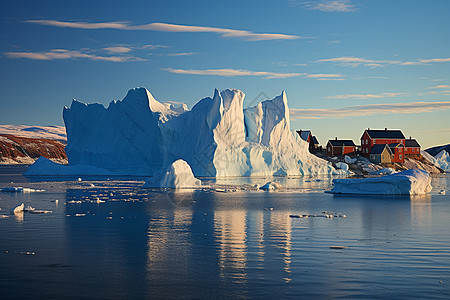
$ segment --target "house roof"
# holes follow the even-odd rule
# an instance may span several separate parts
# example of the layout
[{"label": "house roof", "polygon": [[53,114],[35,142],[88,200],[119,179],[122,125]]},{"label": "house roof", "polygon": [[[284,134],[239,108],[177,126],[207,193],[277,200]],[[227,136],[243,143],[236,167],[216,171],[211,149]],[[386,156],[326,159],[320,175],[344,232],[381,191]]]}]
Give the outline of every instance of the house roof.
[{"label": "house roof", "polygon": [[309,130],[301,130],[297,131],[297,132],[301,138],[305,141],[307,141],[309,136],[311,135],[311,131]]},{"label": "house roof", "polygon": [[330,140],[328,141],[333,147],[340,146],[356,146],[353,141],[354,140]]},{"label": "house roof", "polygon": [[390,144],[389,145],[390,148],[404,147],[405,146],[401,143],[392,143]]},{"label": "house roof", "polygon": [[386,147],[390,153],[391,155],[392,153],[392,152],[388,146],[386,145],[388,144],[375,144],[371,149],[370,155],[371,154],[382,154],[382,153]]},{"label": "house roof", "polygon": [[405,146],[408,147],[420,147],[420,146],[416,140],[414,139],[406,139],[405,142]]},{"label": "house roof", "polygon": [[370,138],[376,139],[380,139],[384,138],[389,139],[405,139],[405,137],[402,132],[401,130],[386,130],[388,129],[382,130],[371,130],[369,129],[365,131],[368,133],[368,134]]},{"label": "house roof", "polygon": [[313,138],[313,142],[315,145],[319,145],[319,141],[317,140],[316,136],[311,137]]}]

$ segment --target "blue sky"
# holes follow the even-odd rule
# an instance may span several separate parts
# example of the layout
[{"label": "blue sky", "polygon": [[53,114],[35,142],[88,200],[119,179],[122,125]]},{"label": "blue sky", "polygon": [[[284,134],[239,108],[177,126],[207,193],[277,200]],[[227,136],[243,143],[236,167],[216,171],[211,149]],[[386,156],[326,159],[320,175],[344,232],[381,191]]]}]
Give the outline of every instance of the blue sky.
[{"label": "blue sky", "polygon": [[424,148],[450,142],[450,1],[442,0],[421,1],[417,0],[378,1],[360,0],[306,1],[299,0],[251,1],[92,1],[0,1],[0,124],[62,125],[62,107],[70,105],[72,98],[86,102],[106,103],[122,99],[130,88],[144,86],[161,102],[174,101],[186,103],[190,107],[203,97],[212,96],[214,89],[239,88],[246,94],[245,106],[252,105],[264,95],[273,98],[285,90],[289,101],[292,129],[311,129],[322,144],[334,137],[354,139],[357,144],[365,127],[402,129],[405,135],[415,137]]}]

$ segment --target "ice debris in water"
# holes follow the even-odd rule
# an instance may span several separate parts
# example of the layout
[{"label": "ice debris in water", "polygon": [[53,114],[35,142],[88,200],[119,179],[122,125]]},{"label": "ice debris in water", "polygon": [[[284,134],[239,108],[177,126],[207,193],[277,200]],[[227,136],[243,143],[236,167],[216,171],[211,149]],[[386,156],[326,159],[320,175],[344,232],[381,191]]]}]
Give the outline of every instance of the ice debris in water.
[{"label": "ice debris in water", "polygon": [[21,204],[13,209],[11,209],[11,213],[15,213],[14,214],[26,212],[33,214],[43,214],[50,213],[53,211],[45,210],[40,210],[36,209],[33,207],[29,206],[29,205],[25,207],[24,203]]},{"label": "ice debris in water", "polygon": [[340,218],[344,218],[348,217],[344,214],[342,213],[336,213],[329,211],[323,211],[322,214],[299,214],[301,215],[293,214],[289,215],[290,218],[312,218],[316,217],[329,218],[333,218],[335,217]]},{"label": "ice debris in water", "polygon": [[6,187],[8,188],[4,188],[0,189],[1,192],[6,192],[17,193],[24,192],[22,193],[38,192],[42,192],[46,190],[32,189],[33,188],[16,187]]}]

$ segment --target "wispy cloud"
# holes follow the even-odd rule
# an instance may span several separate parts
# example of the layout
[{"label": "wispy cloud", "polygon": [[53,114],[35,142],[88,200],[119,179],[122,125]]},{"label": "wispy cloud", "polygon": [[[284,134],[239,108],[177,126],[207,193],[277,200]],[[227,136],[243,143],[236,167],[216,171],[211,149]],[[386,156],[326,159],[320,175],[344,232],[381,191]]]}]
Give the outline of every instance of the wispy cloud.
[{"label": "wispy cloud", "polygon": [[166,55],[171,56],[187,56],[196,55],[199,53],[193,52],[183,52],[179,53],[169,53]]},{"label": "wispy cloud", "polygon": [[346,94],[342,95],[330,96],[325,97],[325,98],[332,99],[367,99],[382,98],[386,98],[403,96],[410,95],[407,93],[382,93],[380,94]]},{"label": "wispy cloud", "polygon": [[311,10],[317,10],[325,12],[352,12],[357,10],[356,5],[352,4],[350,0],[316,0],[312,1],[306,1],[302,2],[304,7]]},{"label": "wispy cloud", "polygon": [[167,48],[171,46],[163,45],[145,45],[139,48],[140,49],[149,50],[153,50],[161,48]]},{"label": "wispy cloud", "polygon": [[167,71],[171,73],[181,74],[198,75],[209,75],[229,77],[242,76],[256,76],[263,77],[267,79],[278,78],[285,78],[302,76],[304,73],[279,73],[273,72],[255,71],[251,71],[243,69],[206,69],[202,70],[186,69],[180,69],[166,68],[161,70]]},{"label": "wispy cloud", "polygon": [[232,69],[228,68],[224,69],[205,69],[201,70],[191,69],[181,69],[165,68],[161,70],[167,71],[171,73],[181,74],[198,75],[208,75],[229,77],[242,76],[255,76],[262,77],[268,79],[279,78],[277,79],[296,77],[311,78],[321,80],[344,80],[343,75],[339,74],[319,74],[297,73],[281,73],[275,72],[257,71],[253,71],[242,69]]},{"label": "wispy cloud", "polygon": [[439,86],[429,87],[426,89],[450,89],[450,85],[437,85]]},{"label": "wispy cloud", "polygon": [[387,64],[397,64],[401,63],[400,61],[380,60],[374,60],[358,57],[353,57],[349,56],[351,57],[345,57],[331,58],[318,60],[317,62],[328,62],[337,63],[341,65],[348,66],[358,66],[362,64],[368,66],[374,67],[375,66],[381,66]]},{"label": "wispy cloud", "polygon": [[110,47],[102,48],[109,53],[115,54],[120,53],[120,54],[132,52],[133,50],[132,48],[128,47],[121,46],[118,46],[114,47]]},{"label": "wispy cloud", "polygon": [[209,33],[214,33],[218,34],[222,37],[231,38],[239,38],[248,41],[277,40],[289,40],[302,38],[301,36],[277,33],[255,33],[251,31],[223,28],[203,26],[183,25],[164,23],[152,23],[140,25],[132,25],[128,22],[110,22],[98,23],[78,22],[74,22],[51,20],[29,20],[25,22],[42,25],[67,28],[90,29],[105,29],[128,30],[140,30],[157,31],[170,32]]},{"label": "wispy cloud", "polygon": [[137,61],[142,61],[146,60],[141,58],[130,56],[103,56],[90,53],[85,50],[77,50],[55,49],[50,50],[42,52],[6,52],[4,53],[7,57],[12,58],[22,58],[36,60],[54,60],[77,59],[85,59],[97,61],[122,62]]},{"label": "wispy cloud", "polygon": [[405,66],[412,65],[428,65],[432,63],[441,63],[450,62],[450,58],[439,58],[423,59],[419,59],[415,61],[410,61],[388,60],[376,60],[368,59],[360,57],[354,57],[351,56],[347,57],[342,57],[322,59],[315,62],[330,62],[345,66],[352,66],[354,67],[362,65],[374,68],[375,67],[382,67],[388,65],[401,65]]},{"label": "wispy cloud", "polygon": [[304,77],[307,78],[311,78],[321,80],[345,80],[344,76],[340,74],[305,74]]},{"label": "wispy cloud", "polygon": [[332,119],[350,117],[357,117],[385,114],[403,114],[422,113],[450,109],[450,101],[444,102],[420,102],[402,103],[380,104],[374,104],[351,106],[341,108],[319,109],[300,109],[290,108],[290,114],[291,118],[298,119]]}]

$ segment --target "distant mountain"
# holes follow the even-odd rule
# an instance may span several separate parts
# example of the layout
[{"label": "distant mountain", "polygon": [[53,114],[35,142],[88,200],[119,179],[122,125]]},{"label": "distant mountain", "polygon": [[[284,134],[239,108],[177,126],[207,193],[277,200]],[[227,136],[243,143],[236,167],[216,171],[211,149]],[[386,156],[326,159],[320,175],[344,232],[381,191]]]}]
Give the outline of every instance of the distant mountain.
[{"label": "distant mountain", "polygon": [[0,134],[7,134],[21,137],[34,138],[39,138],[46,139],[63,141],[65,144],[67,139],[66,135],[66,131],[64,126],[38,126],[16,125],[0,125]]},{"label": "distant mountain", "polygon": [[8,134],[0,134],[0,164],[31,164],[38,158],[41,156],[45,157],[60,163],[67,163],[67,157],[64,150],[65,145],[61,142],[52,139],[34,138],[21,137]]},{"label": "distant mountain", "polygon": [[430,155],[435,156],[441,152],[443,150],[450,154],[450,144],[446,144],[448,145],[437,146],[430,148],[426,149],[425,151],[429,153]]}]

